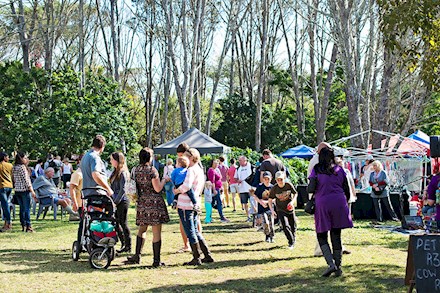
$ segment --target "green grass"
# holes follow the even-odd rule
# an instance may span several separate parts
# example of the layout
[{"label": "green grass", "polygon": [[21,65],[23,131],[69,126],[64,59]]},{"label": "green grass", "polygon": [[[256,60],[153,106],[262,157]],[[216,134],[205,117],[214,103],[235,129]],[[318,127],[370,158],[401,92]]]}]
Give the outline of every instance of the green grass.
[{"label": "green grass", "polygon": [[[87,253],[82,254],[79,262],[73,262],[70,257],[72,242],[76,239],[77,222],[69,223],[66,219],[54,221],[50,214],[43,220],[36,221],[32,218],[36,234],[22,233],[18,221],[14,221],[13,233],[0,233],[0,292],[139,292],[152,291],[157,292],[206,291],[229,292],[247,292],[251,291],[266,292],[405,292],[404,280],[408,237],[370,228],[369,221],[356,221],[355,228],[342,231],[343,242],[353,253],[343,257],[343,277],[323,279],[319,276],[326,266],[323,258],[312,257],[316,240],[313,228],[313,218],[298,209],[297,214],[299,218],[296,247],[293,251],[286,249],[287,243],[284,233],[276,233],[276,243],[265,243],[263,234],[250,227],[241,211],[234,213],[228,208],[225,215],[232,221],[228,224],[223,224],[218,221],[218,215],[214,217],[217,221],[203,227],[203,232],[209,244],[216,262],[196,268],[182,266],[182,263],[191,259],[190,253],[180,254],[175,253],[182,245],[178,224],[177,214],[170,210],[171,222],[163,226],[162,243],[162,259],[168,266],[158,269],[148,269],[152,262],[151,233],[148,234],[140,265],[123,265],[126,255],[115,258],[108,270],[97,271],[90,268]],[[133,235],[138,231],[134,224],[135,213],[132,207],[129,217]]]}]

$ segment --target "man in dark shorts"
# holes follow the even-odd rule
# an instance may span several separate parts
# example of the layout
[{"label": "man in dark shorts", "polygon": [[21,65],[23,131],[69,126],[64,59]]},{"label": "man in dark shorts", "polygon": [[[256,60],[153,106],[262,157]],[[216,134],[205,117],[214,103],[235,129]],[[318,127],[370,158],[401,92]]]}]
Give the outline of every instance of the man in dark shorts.
[{"label": "man in dark shorts", "polygon": [[260,166],[260,182],[263,182],[263,175],[265,171],[269,171],[272,175],[272,179],[271,184],[276,184],[275,176],[276,172],[281,171],[286,171],[284,165],[280,160],[275,158],[272,153],[269,149],[265,149],[264,151],[263,149],[262,155],[264,159]]}]

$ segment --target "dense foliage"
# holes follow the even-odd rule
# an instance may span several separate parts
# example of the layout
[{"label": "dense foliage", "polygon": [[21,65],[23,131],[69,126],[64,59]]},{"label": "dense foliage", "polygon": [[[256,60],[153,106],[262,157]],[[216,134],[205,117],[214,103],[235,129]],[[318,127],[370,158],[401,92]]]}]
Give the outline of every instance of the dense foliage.
[{"label": "dense foliage", "polygon": [[54,153],[62,156],[81,153],[88,148],[94,135],[103,134],[108,142],[106,153],[125,148],[130,150],[136,147],[136,133],[131,123],[128,100],[123,93],[119,91],[117,83],[106,77],[100,72],[89,72],[82,96],[78,93],[79,75],[71,69],[67,69],[53,72],[50,78],[46,71],[35,67],[28,73],[24,72],[19,62],[0,64],[0,131],[1,135],[0,149],[9,152],[20,150],[28,151],[32,158],[43,157],[48,153]]},{"label": "dense foliage", "polygon": [[421,70],[421,75],[427,87],[431,87],[435,90],[439,90],[440,78],[440,22],[439,18],[440,4],[439,0],[414,0],[402,1],[378,0],[382,17],[381,29],[385,35],[386,45],[397,53],[403,58],[399,59],[412,71]]}]

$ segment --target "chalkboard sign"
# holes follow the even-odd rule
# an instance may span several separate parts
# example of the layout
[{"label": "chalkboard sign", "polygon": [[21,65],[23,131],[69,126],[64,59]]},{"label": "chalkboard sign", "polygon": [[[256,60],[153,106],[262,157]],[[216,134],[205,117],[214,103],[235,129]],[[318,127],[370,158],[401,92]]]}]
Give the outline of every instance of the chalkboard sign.
[{"label": "chalkboard sign", "polygon": [[410,238],[413,254],[414,268],[414,276],[416,284],[417,292],[440,292],[440,235],[412,235]]}]

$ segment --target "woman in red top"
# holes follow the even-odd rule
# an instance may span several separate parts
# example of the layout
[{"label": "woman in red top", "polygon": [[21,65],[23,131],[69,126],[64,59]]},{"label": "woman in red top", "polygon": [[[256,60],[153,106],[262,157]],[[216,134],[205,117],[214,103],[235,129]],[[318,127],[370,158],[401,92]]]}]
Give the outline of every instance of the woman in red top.
[{"label": "woman in red top", "polygon": [[212,160],[211,165],[211,166],[207,172],[207,177],[210,182],[212,182],[213,202],[213,206],[214,208],[216,204],[217,205],[217,209],[219,213],[221,222],[229,222],[229,220],[224,217],[222,209],[222,204],[220,196],[220,190],[222,187],[221,174],[218,168],[219,162],[218,160]]}]

